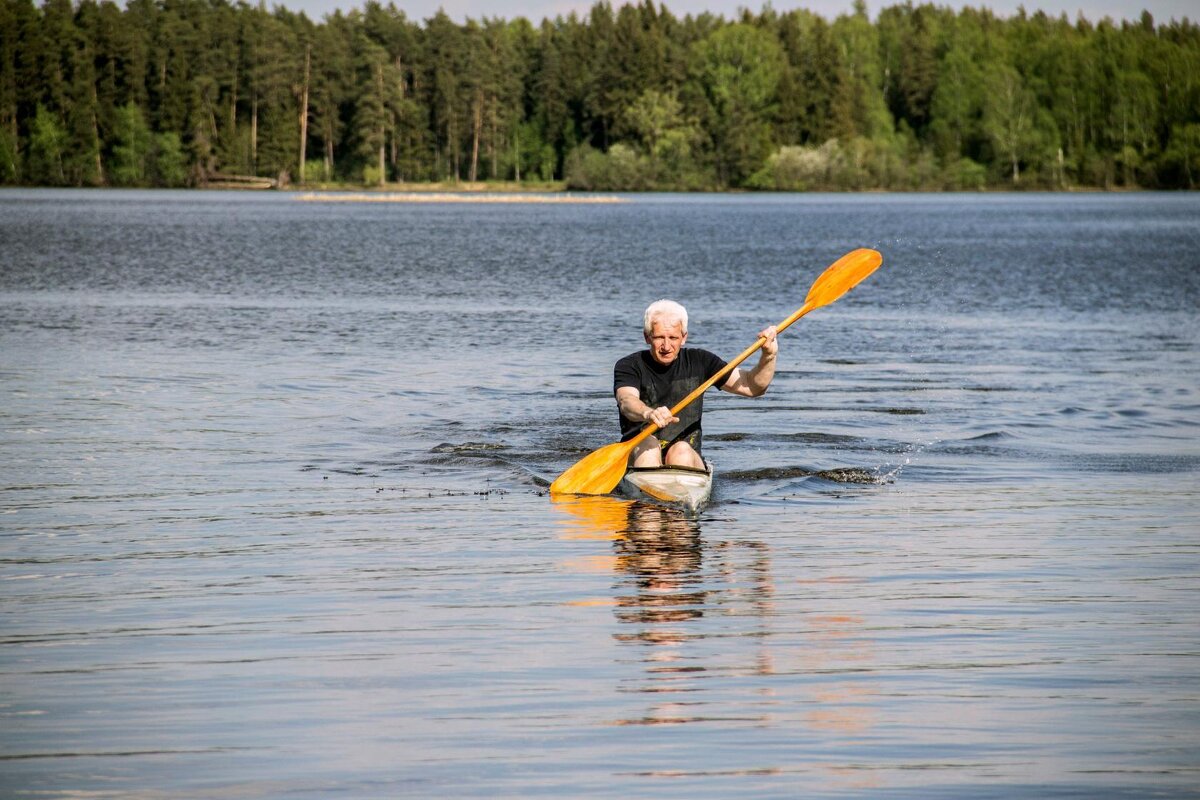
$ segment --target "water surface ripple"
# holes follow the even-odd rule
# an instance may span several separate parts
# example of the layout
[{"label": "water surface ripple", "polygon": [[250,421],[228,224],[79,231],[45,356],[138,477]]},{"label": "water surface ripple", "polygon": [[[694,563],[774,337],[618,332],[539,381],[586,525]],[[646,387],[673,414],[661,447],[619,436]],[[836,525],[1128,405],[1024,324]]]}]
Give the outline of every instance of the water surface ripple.
[{"label": "water surface ripple", "polygon": [[[1199,197],[1188,195],[631,196],[618,205],[308,204],[282,193],[0,190],[0,794],[6,797],[235,798],[293,797],[1076,798],[1200,797],[1200,534]],[[884,268],[840,302],[805,318],[783,336],[778,378],[763,399],[712,395],[706,403],[706,452],[719,469],[713,503],[698,516],[616,497],[549,499],[545,482],[616,433],[611,364],[640,345],[640,309],[665,294],[692,311],[691,343],[730,357],[800,305],[814,276],[844,252],[863,245],[881,250]]]}]

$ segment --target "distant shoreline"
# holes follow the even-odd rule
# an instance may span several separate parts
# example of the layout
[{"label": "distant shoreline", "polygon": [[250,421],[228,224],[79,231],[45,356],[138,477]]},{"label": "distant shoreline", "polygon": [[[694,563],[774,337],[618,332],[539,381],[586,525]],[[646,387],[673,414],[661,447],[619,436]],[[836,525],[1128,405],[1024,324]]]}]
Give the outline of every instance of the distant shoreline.
[{"label": "distant shoreline", "polygon": [[1033,195],[1056,194],[1186,194],[1200,191],[1186,188],[1155,188],[1124,186],[1107,187],[1082,185],[1053,188],[1034,186],[992,186],[968,189],[888,189],[882,188],[789,190],[773,189],[710,189],[690,191],[669,188],[604,192],[567,188],[563,185],[542,184],[526,185],[511,183],[485,184],[390,184],[384,188],[365,187],[360,184],[341,186],[329,184],[279,187],[214,182],[204,186],[180,187],[143,186],[71,186],[0,184],[0,190],[55,190],[127,192],[132,191],[196,191],[271,192],[296,195],[298,200],[316,202],[514,202],[582,203],[629,202],[627,196],[651,194],[684,196],[712,194],[746,196],[826,194],[849,195],[1024,194]]},{"label": "distant shoreline", "polygon": [[302,202],[341,203],[535,203],[590,204],[622,203],[628,201],[611,195],[579,195],[562,192],[536,193],[529,191],[444,191],[368,192],[306,191],[297,195],[295,199]]},{"label": "distant shoreline", "polygon": [[368,195],[389,194],[482,194],[486,193],[523,194],[560,194],[569,191],[565,181],[474,181],[387,182],[382,185],[332,181],[309,181],[274,187],[284,191],[309,193],[326,192],[350,192]]}]

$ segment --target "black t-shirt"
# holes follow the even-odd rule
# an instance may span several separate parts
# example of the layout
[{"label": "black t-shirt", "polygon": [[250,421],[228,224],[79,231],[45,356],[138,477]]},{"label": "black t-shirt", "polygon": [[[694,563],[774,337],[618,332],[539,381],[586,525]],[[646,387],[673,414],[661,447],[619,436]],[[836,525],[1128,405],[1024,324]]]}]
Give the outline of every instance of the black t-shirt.
[{"label": "black t-shirt", "polygon": [[[614,392],[625,385],[637,389],[643,402],[653,408],[662,406],[673,407],[701,384],[726,366],[726,362],[711,352],[696,348],[684,348],[670,365],[664,366],[655,361],[649,350],[641,350],[619,360],[614,367]],[[698,452],[699,448],[703,395],[677,413],[680,420],[655,433],[661,441],[672,442],[687,438]],[[647,423],[633,421],[619,414],[623,441],[630,439],[643,429]],[[722,386],[729,376],[714,386]]]}]

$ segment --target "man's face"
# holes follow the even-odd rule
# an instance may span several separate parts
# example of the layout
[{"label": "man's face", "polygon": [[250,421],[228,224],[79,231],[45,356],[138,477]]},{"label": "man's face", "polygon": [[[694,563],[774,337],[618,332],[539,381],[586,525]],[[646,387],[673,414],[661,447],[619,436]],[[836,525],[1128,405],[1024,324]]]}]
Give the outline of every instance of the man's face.
[{"label": "man's face", "polygon": [[680,321],[666,318],[657,318],[652,322],[650,334],[645,334],[645,339],[655,360],[664,366],[669,365],[676,359],[687,338],[687,334],[683,331]]}]

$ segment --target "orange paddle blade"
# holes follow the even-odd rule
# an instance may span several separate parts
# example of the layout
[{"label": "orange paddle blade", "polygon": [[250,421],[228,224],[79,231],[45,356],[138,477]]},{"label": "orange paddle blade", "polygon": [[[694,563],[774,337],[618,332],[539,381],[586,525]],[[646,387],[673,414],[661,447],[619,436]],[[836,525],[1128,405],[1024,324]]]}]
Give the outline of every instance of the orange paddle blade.
[{"label": "orange paddle blade", "polygon": [[825,270],[813,284],[807,296],[805,305],[817,308],[833,302],[874,272],[882,264],[882,255],[876,250],[861,248],[846,254]]},{"label": "orange paddle blade", "polygon": [[637,441],[612,443],[593,451],[559,476],[550,486],[550,494],[606,494],[611,492],[617,487],[626,471],[630,453]]}]

